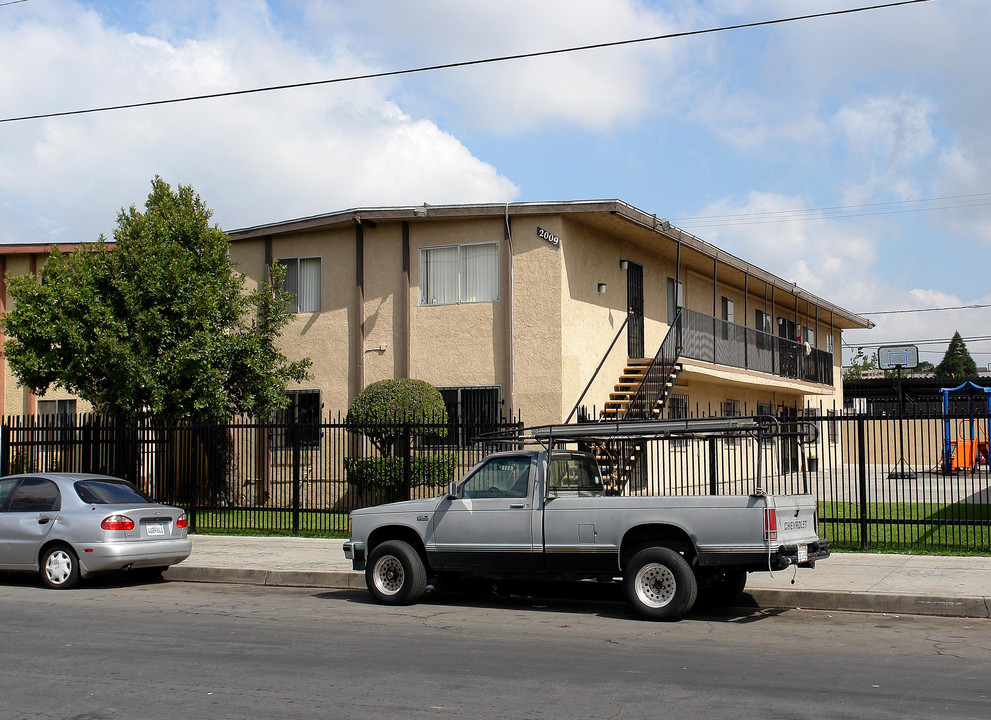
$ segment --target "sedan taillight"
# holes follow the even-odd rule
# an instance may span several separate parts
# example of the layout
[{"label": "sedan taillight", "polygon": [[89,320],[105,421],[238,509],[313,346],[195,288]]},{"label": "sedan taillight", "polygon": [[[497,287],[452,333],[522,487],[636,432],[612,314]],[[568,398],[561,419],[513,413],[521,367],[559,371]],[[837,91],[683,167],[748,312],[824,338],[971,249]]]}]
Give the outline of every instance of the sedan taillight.
[{"label": "sedan taillight", "polygon": [[133,520],[125,515],[117,514],[106,517],[101,523],[101,528],[105,530],[132,530],[135,526]]},{"label": "sedan taillight", "polygon": [[175,523],[175,528],[188,528],[188,521],[186,513],[182,513],[177,519]]}]

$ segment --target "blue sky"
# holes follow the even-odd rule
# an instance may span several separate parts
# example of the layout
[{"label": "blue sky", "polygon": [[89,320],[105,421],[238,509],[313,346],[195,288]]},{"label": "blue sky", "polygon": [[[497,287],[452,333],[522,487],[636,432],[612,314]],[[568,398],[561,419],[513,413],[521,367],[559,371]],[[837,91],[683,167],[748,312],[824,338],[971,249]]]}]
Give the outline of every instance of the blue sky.
[{"label": "blue sky", "polygon": [[[119,208],[142,203],[154,175],[196,187],[225,230],[365,205],[618,198],[673,221],[690,232],[854,312],[909,310],[991,304],[987,282],[991,221],[991,94],[983,36],[991,25],[988,0],[933,0],[895,8],[469,68],[94,115],[0,123],[0,243],[91,241],[112,231]],[[83,2],[30,0],[0,8],[0,118],[308,81],[748,23],[875,4],[850,0],[713,0],[709,1],[575,0],[293,2],[181,0],[174,2]],[[956,329],[969,338],[987,337],[991,308],[874,315],[876,329],[845,334],[851,346],[949,338]],[[980,367],[991,364],[991,340],[967,342]],[[922,359],[939,362],[946,342],[920,345]]]}]

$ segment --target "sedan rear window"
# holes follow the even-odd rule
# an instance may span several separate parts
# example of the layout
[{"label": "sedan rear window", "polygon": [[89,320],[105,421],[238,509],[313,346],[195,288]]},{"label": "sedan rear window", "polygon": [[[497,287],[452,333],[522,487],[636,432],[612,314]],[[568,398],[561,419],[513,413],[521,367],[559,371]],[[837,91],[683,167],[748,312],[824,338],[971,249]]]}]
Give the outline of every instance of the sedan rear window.
[{"label": "sedan rear window", "polygon": [[75,490],[83,502],[90,504],[114,504],[147,503],[152,501],[131,485],[122,481],[117,482],[104,480],[85,480],[74,483]]}]

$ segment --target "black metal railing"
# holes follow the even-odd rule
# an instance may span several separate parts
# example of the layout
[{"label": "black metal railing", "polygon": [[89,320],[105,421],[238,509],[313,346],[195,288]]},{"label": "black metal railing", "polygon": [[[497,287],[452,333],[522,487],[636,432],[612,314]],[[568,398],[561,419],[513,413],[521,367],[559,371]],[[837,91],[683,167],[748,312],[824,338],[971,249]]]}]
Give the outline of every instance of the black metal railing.
[{"label": "black metal railing", "polygon": [[660,409],[659,403],[665,395],[668,383],[674,373],[679,358],[683,352],[682,324],[683,308],[679,308],[672,324],[653,359],[637,392],[631,400],[624,419],[648,419],[656,417]]},{"label": "black metal railing", "polygon": [[787,378],[828,385],[833,385],[833,357],[832,353],[721,319],[697,311],[681,308],[672,328],[673,332],[679,323],[683,357],[728,366],[747,369]]}]

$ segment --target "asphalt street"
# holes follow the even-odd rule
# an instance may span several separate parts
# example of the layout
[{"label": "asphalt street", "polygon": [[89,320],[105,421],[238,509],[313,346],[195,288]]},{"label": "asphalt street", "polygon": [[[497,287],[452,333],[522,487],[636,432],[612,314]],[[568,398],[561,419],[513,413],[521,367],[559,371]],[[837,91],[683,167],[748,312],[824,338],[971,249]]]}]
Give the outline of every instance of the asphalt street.
[{"label": "asphalt street", "polygon": [[413,607],[391,608],[371,604],[364,591],[171,582],[147,584],[109,577],[72,591],[47,591],[28,576],[0,578],[0,614],[4,619],[4,672],[0,674],[0,719],[67,718],[106,719],[171,716],[189,718],[734,718],[987,718],[991,702],[991,620],[752,608],[714,615],[693,613],[682,623],[658,624],[636,620],[622,602],[598,598],[483,597],[450,599],[440,595]]}]

